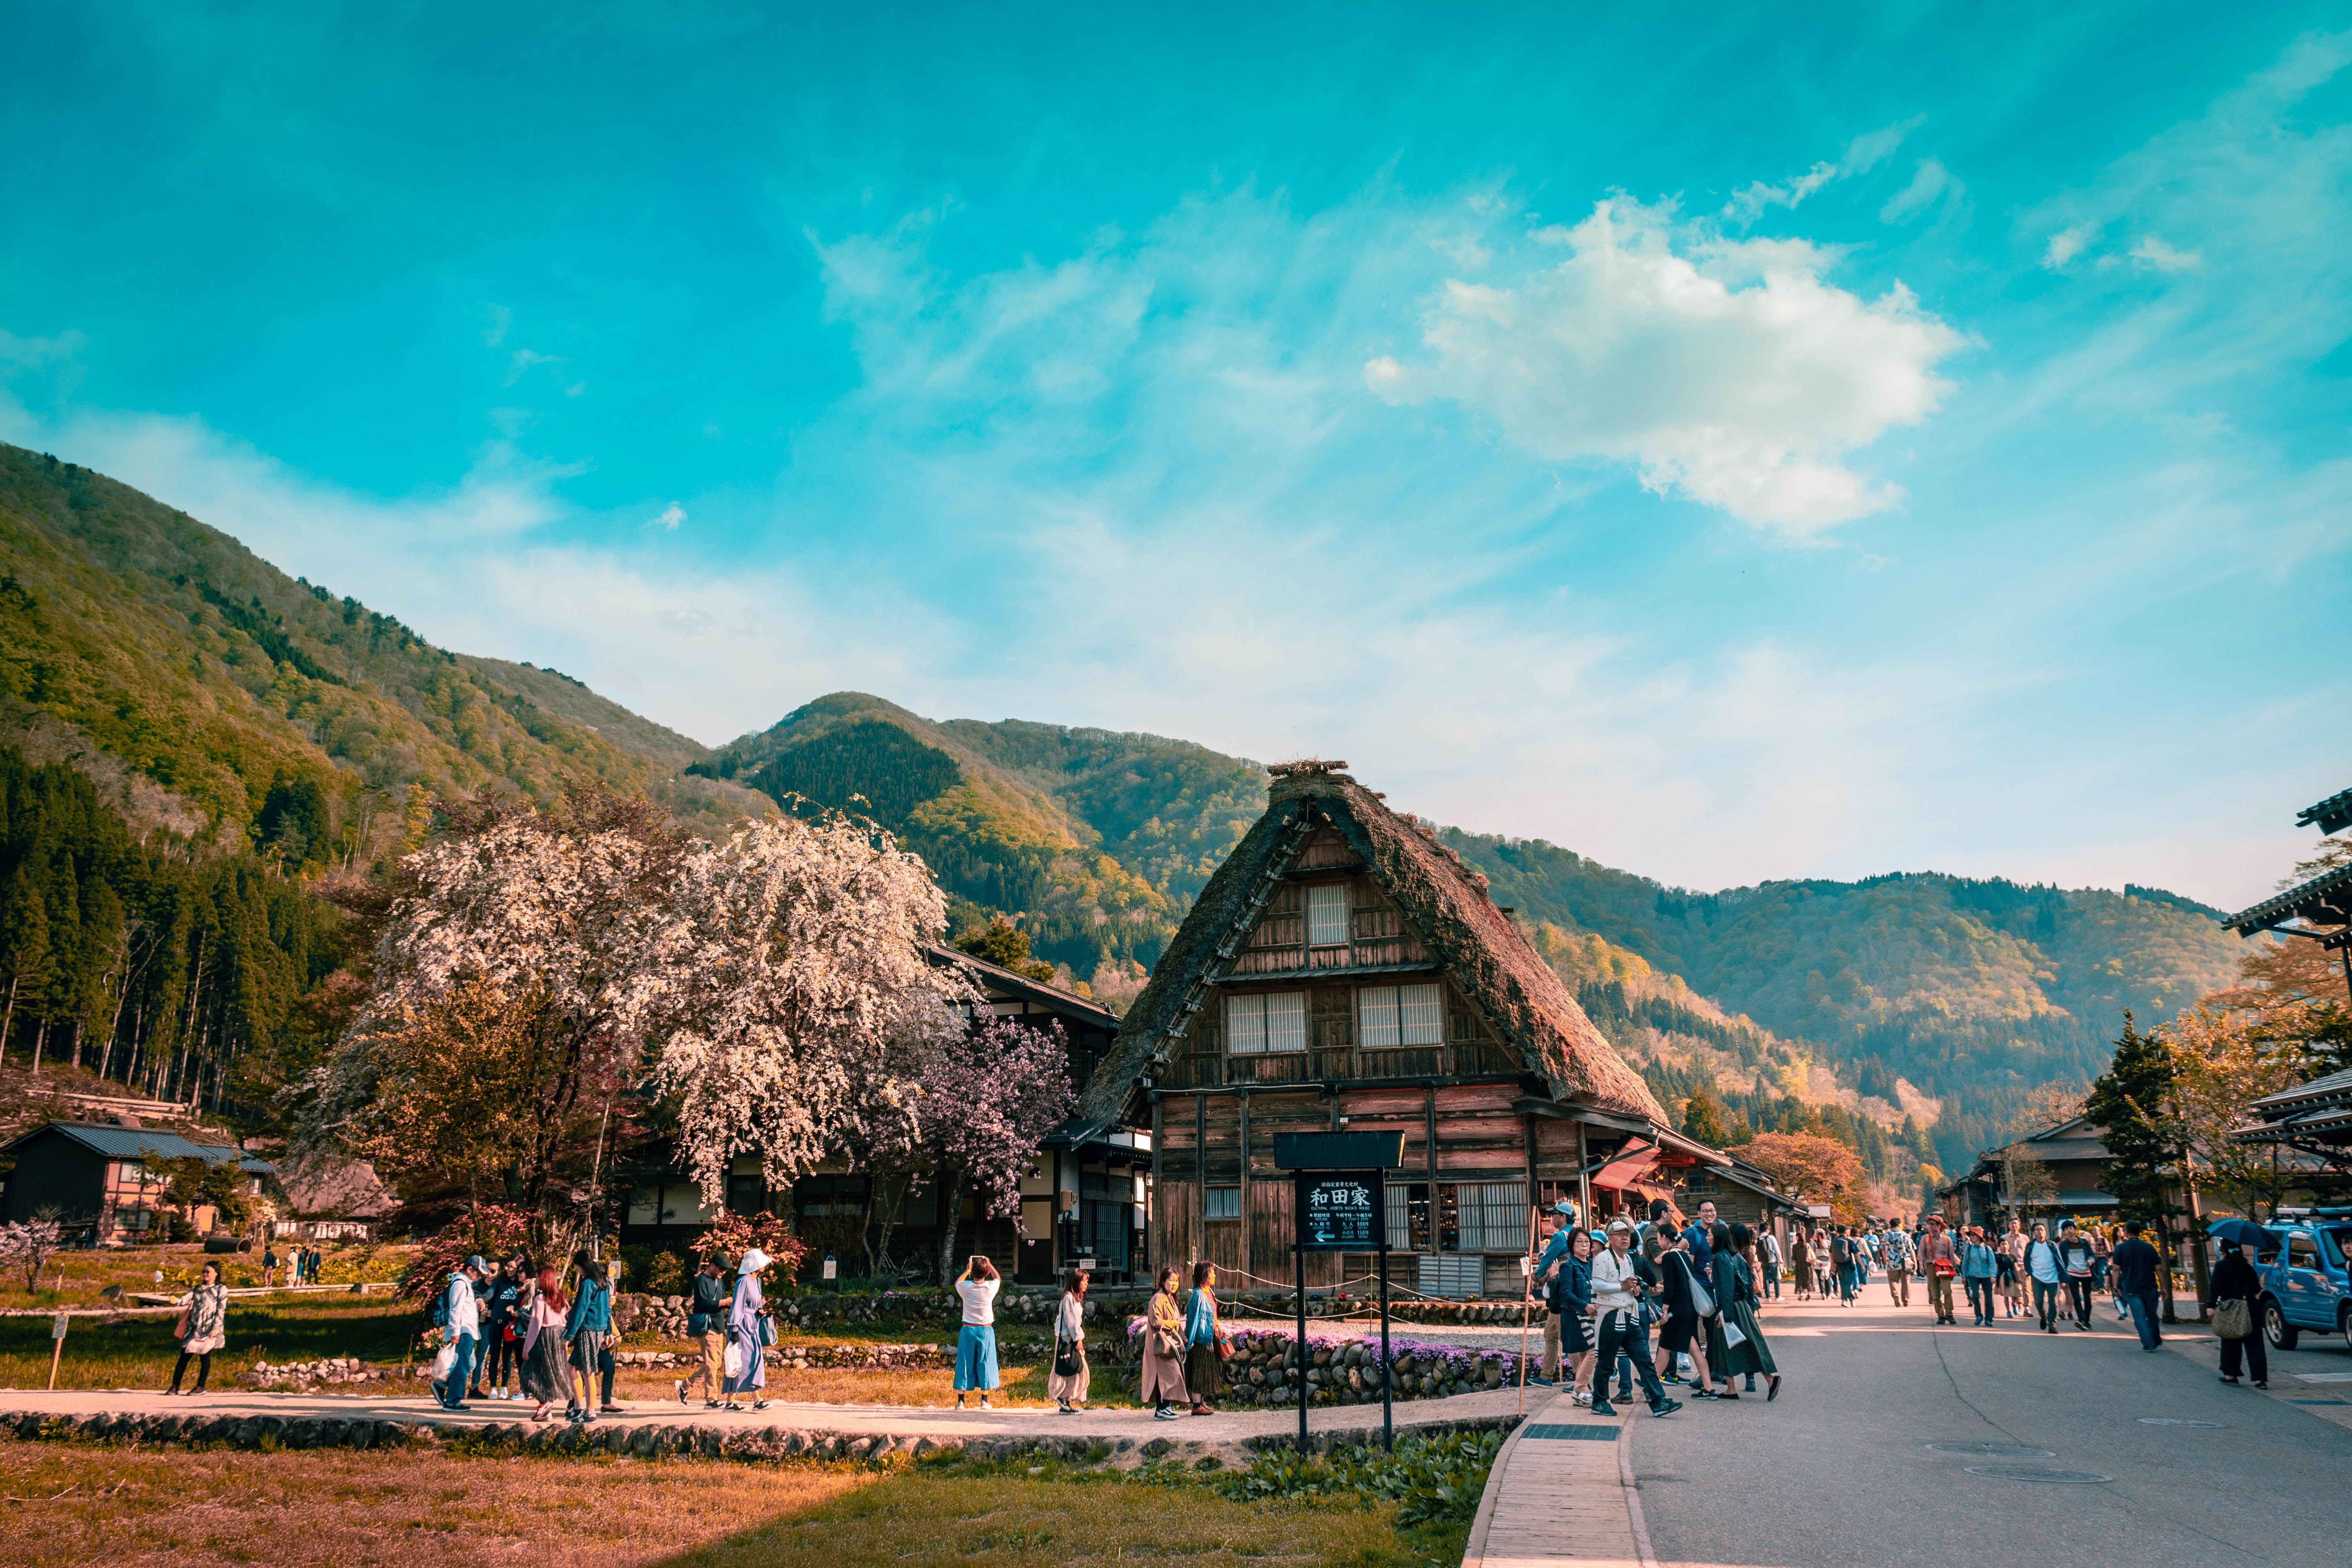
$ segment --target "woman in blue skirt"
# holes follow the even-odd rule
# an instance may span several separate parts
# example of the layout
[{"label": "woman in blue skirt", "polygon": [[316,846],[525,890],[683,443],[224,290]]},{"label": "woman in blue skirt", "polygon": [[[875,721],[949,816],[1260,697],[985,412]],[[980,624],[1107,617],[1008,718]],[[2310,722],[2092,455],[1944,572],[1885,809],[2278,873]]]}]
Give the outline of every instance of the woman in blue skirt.
[{"label": "woman in blue skirt", "polygon": [[962,1304],[962,1323],[958,1342],[954,1384],[957,1408],[963,1408],[966,1391],[978,1391],[980,1408],[990,1408],[989,1393],[998,1387],[1000,1382],[996,1342],[993,1329],[993,1303],[1003,1282],[989,1258],[974,1254],[954,1285]]}]

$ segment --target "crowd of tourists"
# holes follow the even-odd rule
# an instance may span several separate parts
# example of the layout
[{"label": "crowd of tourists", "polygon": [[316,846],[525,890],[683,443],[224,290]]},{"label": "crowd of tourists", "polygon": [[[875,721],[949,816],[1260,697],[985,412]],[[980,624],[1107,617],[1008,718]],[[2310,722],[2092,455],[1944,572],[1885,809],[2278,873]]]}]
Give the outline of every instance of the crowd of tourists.
[{"label": "crowd of tourists", "polygon": [[[1530,1383],[1553,1387],[1566,1375],[1572,1400],[1604,1416],[1616,1414],[1608,1394],[1613,1377],[1619,1400],[1631,1400],[1637,1379],[1652,1415],[1663,1417],[1684,1406],[1664,1392],[1668,1385],[1685,1385],[1696,1400],[1738,1400],[1765,1378],[1764,1399],[1778,1398],[1781,1378],[1758,1320],[1766,1279],[1777,1279],[1779,1265],[1765,1237],[1740,1222],[1723,1222],[1711,1200],[1701,1204],[1696,1217],[1678,1228],[1666,1204],[1655,1201],[1643,1225],[1619,1216],[1597,1232],[1582,1226],[1575,1204],[1563,1200],[1546,1218],[1546,1239],[1531,1268],[1531,1287],[1545,1302],[1544,1351]],[[1648,1343],[1652,1327],[1658,1331],[1654,1353]]]}]

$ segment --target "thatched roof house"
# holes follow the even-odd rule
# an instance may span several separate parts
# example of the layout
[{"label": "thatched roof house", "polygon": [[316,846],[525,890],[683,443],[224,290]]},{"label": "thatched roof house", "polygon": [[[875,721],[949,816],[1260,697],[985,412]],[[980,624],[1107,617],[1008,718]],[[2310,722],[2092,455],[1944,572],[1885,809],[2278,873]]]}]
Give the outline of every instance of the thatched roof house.
[{"label": "thatched roof house", "polygon": [[1407,1170],[1391,1184],[1391,1246],[1426,1256],[1422,1279],[1460,1294],[1477,1288],[1481,1258],[1515,1269],[1534,1205],[1571,1195],[1591,1209],[1592,1170],[1629,1136],[1655,1142],[1671,1162],[1721,1163],[1723,1158],[1669,1131],[1664,1110],[1486,891],[1486,879],[1438,842],[1428,825],[1392,811],[1334,763],[1310,760],[1274,766],[1268,810],[1210,880],[1086,1089],[1080,1114],[1103,1121],[1152,1124],[1156,1154],[1153,1258],[1171,1263],[1199,1256],[1266,1279],[1291,1273],[1286,1188],[1271,1168],[1272,1133],[1319,1127],[1393,1128],[1407,1133]]}]

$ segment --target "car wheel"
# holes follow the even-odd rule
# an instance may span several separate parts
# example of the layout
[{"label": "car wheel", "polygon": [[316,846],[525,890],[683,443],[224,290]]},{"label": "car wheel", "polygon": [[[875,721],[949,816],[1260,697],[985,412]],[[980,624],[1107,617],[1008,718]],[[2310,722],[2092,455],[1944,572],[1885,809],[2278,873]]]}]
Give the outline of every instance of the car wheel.
[{"label": "car wheel", "polygon": [[2275,1298],[2265,1298],[2263,1304],[2263,1329],[2271,1346],[2283,1352],[2290,1352],[2295,1349],[2299,1339],[2299,1329],[2285,1319],[2281,1303]]}]

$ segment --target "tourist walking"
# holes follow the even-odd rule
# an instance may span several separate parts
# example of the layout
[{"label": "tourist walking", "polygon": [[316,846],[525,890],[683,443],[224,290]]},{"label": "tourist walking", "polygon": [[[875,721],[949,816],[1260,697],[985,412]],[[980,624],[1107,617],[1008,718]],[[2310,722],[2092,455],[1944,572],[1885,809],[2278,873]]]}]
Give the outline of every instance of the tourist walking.
[{"label": "tourist walking", "polygon": [[2083,1331],[2088,1331],[2092,1325],[2092,1286],[2097,1254],[2090,1240],[2070,1218],[2063,1224],[2058,1245],[2062,1268],[2062,1280],[2071,1315]]},{"label": "tourist walking", "polygon": [[2013,1215],[2008,1220],[2006,1232],[1993,1243],[1997,1266],[1997,1289],[2006,1303],[2006,1316],[2012,1319],[2023,1316],[2024,1288],[2023,1259],[2028,1239],[2019,1220]]},{"label": "tourist walking", "polygon": [[[1161,1268],[1157,1278],[1158,1289],[1149,1303],[1142,1330],[1143,1350],[1139,1400],[1155,1405],[1155,1419],[1176,1419],[1179,1415],[1178,1405],[1191,1405],[1191,1397],[1184,1382],[1185,1348],[1181,1311],[1176,1299],[1180,1273],[1173,1265]],[[1296,1375],[1303,1378],[1307,1368],[1307,1348],[1303,1342],[1296,1348],[1299,1363]]]},{"label": "tourist walking", "polygon": [[1542,1214],[1543,1247],[1530,1262],[1525,1295],[1528,1302],[1541,1299],[1546,1306],[1542,1329],[1542,1349],[1532,1373],[1522,1364],[1522,1379],[1538,1385],[1550,1386],[1557,1381],[1561,1344],[1561,1321],[1551,1304],[1555,1292],[1553,1288],[1579,1228],[1557,1209]]},{"label": "tourist walking", "polygon": [[1927,1290],[1935,1323],[1956,1325],[1952,1299],[1952,1280],[1958,1270],[1959,1262],[1942,1215],[1929,1215],[1926,1237],[1919,1243],[1919,1265]]},{"label": "tourist walking", "polygon": [[1972,1326],[1991,1326],[1994,1321],[1993,1286],[1997,1267],[1994,1254],[1979,1228],[1971,1226],[1965,1232],[1961,1248],[1959,1272],[1972,1311]]},{"label": "tourist walking", "polygon": [[2251,1374],[2253,1388],[2267,1389],[2267,1351],[2257,1310],[2262,1289],[2253,1246],[2227,1247],[2212,1272],[2208,1307],[2212,1310],[2221,1344],[2220,1382],[2234,1385],[2240,1382],[2242,1363]]},{"label": "tourist walking", "polygon": [[688,1404],[688,1389],[698,1384],[703,1389],[705,1408],[717,1408],[721,1405],[725,1381],[724,1358],[729,1304],[723,1258],[715,1254],[706,1258],[692,1282],[688,1330],[699,1342],[703,1364],[694,1378],[675,1380],[674,1395],[681,1405]]},{"label": "tourist walking", "polygon": [[1624,1354],[1640,1380],[1654,1416],[1663,1417],[1682,1407],[1679,1403],[1667,1397],[1647,1354],[1641,1303],[1659,1288],[1659,1278],[1652,1263],[1632,1251],[1633,1228],[1621,1218],[1609,1226],[1607,1250],[1594,1257],[1591,1269],[1592,1306],[1599,1326],[1599,1346],[1592,1409],[1596,1415],[1614,1415],[1615,1410],[1607,1401],[1607,1373],[1620,1353]]},{"label": "tourist walking", "polygon": [[273,1246],[266,1246],[262,1265],[262,1283],[265,1288],[271,1288],[275,1283],[278,1259]]},{"label": "tourist walking", "polygon": [[2050,1240],[2045,1222],[2035,1222],[2023,1260],[2023,1271],[2032,1282],[2035,1314],[2042,1331],[2056,1333],[2057,1303],[2062,1289],[2063,1264],[2057,1247]]},{"label": "tourist walking", "polygon": [[480,1334],[479,1299],[474,1285],[487,1273],[488,1264],[477,1254],[450,1274],[445,1286],[438,1311],[445,1343],[453,1347],[453,1360],[444,1375],[432,1384],[436,1402],[450,1411],[466,1409],[463,1400],[469,1384]]},{"label": "tourist walking", "polygon": [[1900,1307],[1908,1307],[1908,1282],[1914,1250],[1911,1239],[1901,1228],[1898,1221],[1889,1221],[1880,1238],[1891,1303]]},{"label": "tourist walking", "polygon": [[1192,1288],[1186,1304],[1186,1383],[1192,1398],[1191,1411],[1195,1416],[1213,1414],[1212,1399],[1223,1394],[1225,1385],[1222,1364],[1227,1351],[1224,1329],[1220,1317],[1214,1291],[1214,1265],[1202,1259],[1192,1265]]},{"label": "tourist walking", "polygon": [[726,1376],[724,1409],[741,1410],[737,1395],[749,1393],[758,1395],[750,1407],[755,1410],[765,1408],[765,1351],[769,1336],[761,1274],[772,1260],[763,1250],[754,1246],[743,1254],[737,1267],[737,1278],[728,1317],[727,1352],[735,1358],[735,1369]]},{"label": "tourist walking", "polygon": [[1056,1400],[1059,1414],[1073,1414],[1087,1402],[1090,1377],[1085,1345],[1084,1311],[1090,1278],[1089,1272],[1074,1268],[1067,1271],[1055,1318],[1054,1353],[1046,1385],[1048,1394]]},{"label": "tourist walking", "polygon": [[2144,1226],[2137,1220],[2126,1223],[2126,1239],[2116,1247],[2111,1260],[2118,1294],[2125,1300],[2144,1349],[2151,1353],[2160,1349],[2162,1339],[2158,1315],[2158,1277],[2161,1260],[2157,1249],[2143,1238]]},{"label": "tourist walking", "polygon": [[954,1285],[962,1308],[954,1378],[957,1408],[963,1408],[965,1393],[977,1391],[981,1408],[990,1408],[989,1394],[1000,1385],[996,1337],[993,1329],[993,1303],[1003,1282],[992,1262],[983,1255],[972,1255]]},{"label": "tourist walking", "polygon": [[[572,1345],[572,1366],[581,1374],[581,1421],[593,1421],[599,1409],[608,1415],[620,1410],[614,1398],[615,1363],[612,1350],[611,1289],[608,1268],[584,1247],[575,1254],[573,1264],[580,1276],[580,1285],[565,1324],[565,1333]],[[601,1382],[602,1399],[598,1408],[590,1408]]]},{"label": "tourist walking", "polygon": [[1811,1300],[1811,1272],[1812,1262],[1810,1240],[1804,1229],[1799,1228],[1792,1231],[1789,1253],[1790,1264],[1797,1300],[1803,1301]]},{"label": "tourist walking", "polygon": [[1780,1275],[1783,1259],[1779,1239],[1773,1229],[1767,1227],[1759,1231],[1758,1244],[1760,1279],[1765,1299],[1777,1300],[1780,1295]]},{"label": "tourist walking", "polygon": [[180,1395],[182,1379],[192,1358],[197,1362],[197,1373],[191,1394],[204,1394],[207,1390],[211,1355],[224,1346],[227,1295],[218,1263],[207,1261],[202,1267],[198,1282],[184,1299],[182,1310],[175,1325],[174,1337],[181,1342],[181,1349],[167,1395]]},{"label": "tourist walking", "polygon": [[1767,1377],[1766,1401],[1777,1399],[1781,1379],[1757,1317],[1761,1298],[1755,1282],[1755,1237],[1740,1221],[1727,1225],[1725,1246],[1717,1249],[1716,1276],[1722,1310],[1722,1333],[1727,1343],[1718,1367],[1727,1388],[1733,1376],[1744,1377],[1750,1391],[1758,1375]]},{"label": "tourist walking", "polygon": [[550,1405],[560,1395],[565,1402],[568,1418],[577,1420],[581,1413],[566,1364],[563,1331],[570,1302],[556,1268],[551,1265],[541,1269],[520,1305],[524,1326],[522,1380],[524,1392],[535,1401],[533,1421],[546,1420]]}]

